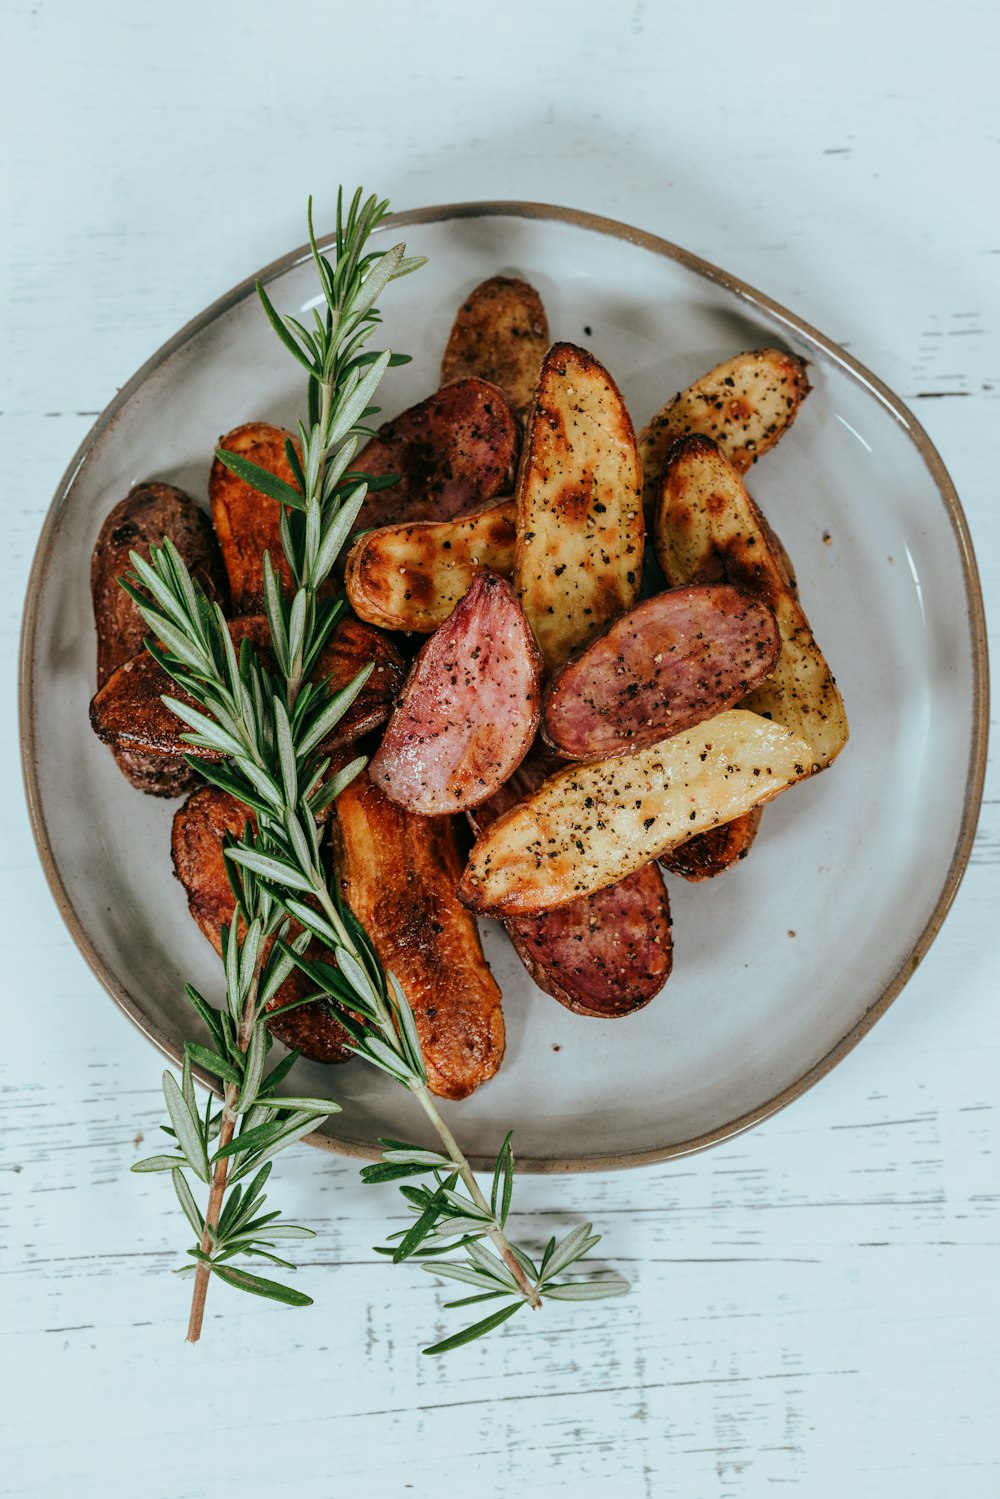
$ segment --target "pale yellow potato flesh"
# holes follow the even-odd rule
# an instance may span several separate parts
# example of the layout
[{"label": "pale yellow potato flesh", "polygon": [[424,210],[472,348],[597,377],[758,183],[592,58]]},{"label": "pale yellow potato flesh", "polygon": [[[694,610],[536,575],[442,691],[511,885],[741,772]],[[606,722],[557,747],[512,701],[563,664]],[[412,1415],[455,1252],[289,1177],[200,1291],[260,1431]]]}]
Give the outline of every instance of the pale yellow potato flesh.
[{"label": "pale yellow potato flesh", "polygon": [[644,502],[647,520],[651,523],[656,493],[669,446],[678,438],[692,432],[713,438],[738,472],[745,473],[760,455],[773,446],[790,426],[810,389],[804,361],[786,352],[767,348],[744,352],[718,366],[667,403],[639,432],[638,443],[644,478]]},{"label": "pale yellow potato flesh", "polygon": [[789,581],[783,549],[731,464],[709,438],[689,437],[675,448],[663,476],[656,510],[655,547],[663,573],[671,587],[722,580],[743,588],[769,606],[775,614],[781,637],[781,651],[775,672],[740,705],[788,727],[807,741],[819,768],[826,768],[844,747],[850,733],[841,695]]},{"label": "pale yellow potato flesh", "polygon": [[420,522],[381,528],[363,535],[348,555],[344,581],[350,603],[360,618],[384,629],[429,633],[441,626],[468,590],[477,574],[487,569],[509,578],[514,568],[515,536],[515,501],[509,499],[489,509],[455,520],[443,522]]},{"label": "pale yellow potato flesh", "polygon": [[547,779],[537,791],[491,825],[475,845],[459,886],[459,898],[474,911],[506,918],[548,911],[612,884],[691,837],[744,814],[812,773],[816,767],[810,745],[789,729],[742,709],[732,709],[636,754],[568,768]]},{"label": "pale yellow potato flesh", "polygon": [[516,490],[517,543],[514,582],[549,671],[638,601],[642,573],[644,530],[641,502],[641,473],[633,426],[620,394],[610,375],[589,352],[566,343],[553,345],[544,359],[526,432]]}]

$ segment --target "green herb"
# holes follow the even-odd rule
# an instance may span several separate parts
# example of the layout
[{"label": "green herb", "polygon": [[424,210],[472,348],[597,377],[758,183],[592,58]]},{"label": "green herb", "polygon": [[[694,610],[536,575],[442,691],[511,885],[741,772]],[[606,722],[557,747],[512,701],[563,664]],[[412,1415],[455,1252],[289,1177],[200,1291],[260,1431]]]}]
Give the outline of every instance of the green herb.
[{"label": "green herb", "polygon": [[[160,644],[146,643],[158,662],[200,707],[163,698],[187,726],[186,743],[222,752],[223,764],[196,763],[201,775],[251,808],[256,818],[225,846],[237,913],[223,936],[227,989],[226,1010],[216,1010],[190,987],[187,995],[209,1030],[215,1050],[187,1042],[181,1084],[166,1072],[163,1089],[178,1153],[143,1160],[133,1170],[170,1170],[183,1211],[199,1239],[187,1271],[196,1277],[188,1339],[199,1337],[209,1278],[296,1306],[310,1298],[228,1263],[238,1253],[289,1266],[272,1251],[281,1242],[310,1236],[310,1231],[260,1212],[271,1157],[339,1108],[329,1100],[276,1096],[296,1053],[265,1073],[270,1041],[264,1008],[295,965],[311,979],[312,991],[301,1003],[322,997],[348,1032],[351,1050],[413,1093],[441,1141],[441,1152],[384,1139],[381,1160],[361,1171],[368,1184],[425,1176],[431,1184],[399,1188],[415,1222],[382,1251],[396,1261],[418,1257],[433,1274],[471,1286],[476,1294],[448,1304],[456,1308],[500,1297],[508,1304],[425,1352],[442,1353],[491,1331],[523,1306],[620,1294],[629,1287],[618,1277],[559,1280],[599,1242],[587,1224],[550,1243],[537,1264],[506,1237],[515,1163],[509,1133],[497,1158],[489,1201],[430,1093],[412,1012],[396,977],[385,972],[362,926],[331,889],[321,847],[321,815],[366,762],[361,757],[334,775],[319,748],[364,685],[371,666],[335,695],[308,677],[346,601],[319,597],[373,481],[350,471],[379,380],[402,357],[363,348],[380,319],[375,303],[391,281],[421,265],[398,245],[383,253],[364,248],[389,206],[358,191],[345,218],[340,194],[333,261],[318,249],[309,206],[309,238],[326,304],[310,328],[277,313],[259,282],[259,298],[282,343],[308,371],[308,424],[299,424],[301,458],[290,441],[285,447],[297,488],[233,453],[218,455],[236,474],[284,505],[280,534],[295,588],[286,598],[269,557],[264,558],[265,606],[279,672],[270,674],[245,640],[237,658],[222,611],[208,601],[168,539],[145,561],[135,552],[128,590]],[[214,1073],[224,1085],[222,1111],[195,1109],[192,1063]],[[211,1188],[204,1218],[197,1207],[186,1172]],[[334,963],[304,957],[312,936],[329,948]],[[459,1262],[439,1258],[461,1250]]]}]

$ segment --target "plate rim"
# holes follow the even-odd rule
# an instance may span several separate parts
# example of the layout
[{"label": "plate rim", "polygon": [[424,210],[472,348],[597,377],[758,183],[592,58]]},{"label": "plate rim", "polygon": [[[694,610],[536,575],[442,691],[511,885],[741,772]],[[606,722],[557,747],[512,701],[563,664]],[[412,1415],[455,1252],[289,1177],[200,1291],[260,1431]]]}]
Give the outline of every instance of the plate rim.
[{"label": "plate rim", "polygon": [[[563,1159],[519,1158],[519,1170],[536,1174],[618,1170],[681,1158],[735,1138],[779,1112],[825,1077],[867,1034],[895,1000],[934,942],[952,905],[969,862],[981,804],[986,767],[989,699],[987,633],[980,579],[969,528],[955,485],[923,426],[895,392],[844,349],[780,303],[712,263],[658,235],[608,217],[553,204],[514,200],[481,200],[404,210],[388,215],[377,232],[384,235],[405,227],[464,219],[506,217],[565,223],[640,247],[679,264],[779,322],[822,353],[879,401],[911,439],[935,486],[951,526],[962,569],[972,668],[972,723],[962,812],[955,844],[937,901],[916,940],[865,1012],[835,1045],[791,1084],[751,1110],[687,1140],[646,1149]],[[79,917],[59,871],[45,815],[37,771],[32,663],[37,633],[40,600],[54,539],[73,488],[93,449],[120,412],[158,368],[208,326],[254,294],[258,281],[265,285],[304,263],[312,253],[307,243],[274,260],[212,302],[155,350],[104,408],[68,464],[48,508],[28,575],[18,658],[18,726],[23,781],[32,831],[47,883],[69,933],[96,977],[131,1023],[166,1057],[179,1066],[181,1057],[167,1037],[110,972]],[[378,1160],[378,1150],[316,1132],[303,1138],[315,1146],[349,1158]],[[215,1088],[208,1072],[194,1068],[203,1084]],[[471,1158],[475,1168],[492,1167],[492,1160]],[[331,233],[318,239],[321,250],[334,242]]]}]

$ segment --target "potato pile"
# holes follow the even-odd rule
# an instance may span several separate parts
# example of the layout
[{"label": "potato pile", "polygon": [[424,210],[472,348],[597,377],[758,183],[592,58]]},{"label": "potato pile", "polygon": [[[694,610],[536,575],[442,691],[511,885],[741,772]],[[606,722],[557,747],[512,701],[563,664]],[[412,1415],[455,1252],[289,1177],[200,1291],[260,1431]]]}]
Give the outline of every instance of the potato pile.
[{"label": "potato pile", "polygon": [[[342,619],[316,674],[341,687],[372,657],[378,666],[326,750],[372,753],[369,767],[339,796],[331,822],[331,860],[343,893],[412,1005],[434,1092],[460,1099],[497,1071],[505,1043],[499,991],[483,956],[473,912],[501,919],[533,980],[572,1011],[610,1019],[642,1008],[666,982],[673,958],[664,870],[698,881],[721,873],[749,853],[764,802],[831,763],[848,738],[843,703],[799,603],[789,560],[740,478],[789,427],[809,389],[802,360],[772,349],[733,358],[666,404],[638,435],[613,379],[591,352],[564,342],[551,344],[539,294],[525,282],[497,276],[477,288],[461,306],[444,355],[441,390],[383,426],[356,459],[357,470],[400,478],[365,501],[345,565],[345,588],[355,616]],[[183,762],[182,726],[158,700],[173,686],[139,645],[144,630],[131,603],[108,586],[135,550],[169,533],[204,586],[230,608],[233,634],[268,652],[259,559],[280,557],[279,506],[215,463],[208,484],[216,542],[196,502],[165,485],[142,485],[111,511],[92,565],[100,676],[90,718],[135,786],[177,796],[196,779]],[[195,918],[214,945],[234,909],[220,851],[223,833],[241,828],[251,813],[223,793],[205,787],[189,797],[174,818],[173,857]],[[273,1021],[279,1038],[324,1061],[343,1058],[343,1032],[315,1001]],[[282,430],[252,422],[220,440],[287,478]],[[650,528],[665,588],[641,599],[645,538]],[[404,678],[405,658],[426,637]]]}]

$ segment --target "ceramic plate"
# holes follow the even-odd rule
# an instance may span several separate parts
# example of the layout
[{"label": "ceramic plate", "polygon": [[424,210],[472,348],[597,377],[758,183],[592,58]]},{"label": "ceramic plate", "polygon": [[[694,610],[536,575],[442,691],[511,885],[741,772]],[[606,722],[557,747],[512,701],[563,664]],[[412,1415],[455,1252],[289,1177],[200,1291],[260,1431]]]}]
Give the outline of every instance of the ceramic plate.
[{"label": "ceramic plate", "polygon": [[[769,806],[750,859],[723,877],[696,887],[671,878],[675,971],[662,993],[638,1015],[612,1022],[573,1016],[533,986],[498,925],[484,923],[484,947],[504,994],[508,1051],[499,1075],[469,1100],[443,1109],[471,1157],[488,1157],[514,1123],[519,1163],[530,1170],[605,1168],[675,1156],[727,1138],[768,1116],[818,1079],[862,1037],[907,981],[940,926],[968,858],[981,791],[986,725],[983,612],[965,521],[948,475],[920,426],[897,398],[835,345],[763,296],[672,245],[617,223],[545,206],[499,203],[434,208],[397,216],[385,229],[430,263],[384,296],[387,344],[414,355],[413,364],[390,373],[380,398],[388,417],[435,389],[442,352],[457,305],[479,281],[498,271],[525,277],[540,289],[554,338],[587,344],[617,379],[638,428],[673,393],[725,358],[749,347],[778,343],[810,360],[813,390],[790,434],[752,470],[748,485],[794,559],[803,603],[844,695],[853,737],[834,767]],[[102,415],[57,492],[39,544],[24,621],[22,721],[26,778],[37,839],[53,890],[72,934],[108,991],[154,1043],[173,1059],[198,1026],[183,997],[185,980],[222,1001],[221,965],[191,919],[168,853],[173,805],[132,791],[87,725],[96,672],[88,561],[104,515],[137,481],[159,477],[205,499],[212,449],[220,433],[251,418],[290,424],[303,408],[302,373],[275,340],[248,281],[194,320],[144,366]],[[335,1070],[302,1063],[296,1092],[332,1091],[344,1106],[317,1142],[357,1155],[371,1155],[378,1134],[417,1139],[421,1121],[407,1094],[358,1062]],[[300,250],[261,273],[277,306],[300,315],[316,298],[314,271]]]}]

